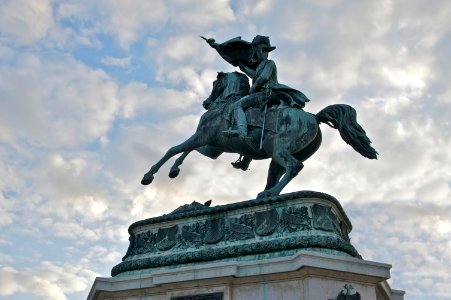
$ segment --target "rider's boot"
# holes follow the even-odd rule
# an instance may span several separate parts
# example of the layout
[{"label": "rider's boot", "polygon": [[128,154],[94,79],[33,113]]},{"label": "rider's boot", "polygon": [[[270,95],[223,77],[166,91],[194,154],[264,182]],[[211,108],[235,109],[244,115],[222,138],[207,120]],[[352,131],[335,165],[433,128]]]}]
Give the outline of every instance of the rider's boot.
[{"label": "rider's boot", "polygon": [[251,158],[244,156],[241,160],[241,155],[240,158],[236,161],[231,163],[234,168],[236,169],[240,169],[244,171],[247,171],[250,164],[252,160]]},{"label": "rider's boot", "polygon": [[242,139],[244,139],[247,135],[247,123],[246,116],[242,108],[238,106],[235,110],[234,115],[237,126],[237,129],[230,129],[222,132],[224,133],[233,136],[238,136]]}]

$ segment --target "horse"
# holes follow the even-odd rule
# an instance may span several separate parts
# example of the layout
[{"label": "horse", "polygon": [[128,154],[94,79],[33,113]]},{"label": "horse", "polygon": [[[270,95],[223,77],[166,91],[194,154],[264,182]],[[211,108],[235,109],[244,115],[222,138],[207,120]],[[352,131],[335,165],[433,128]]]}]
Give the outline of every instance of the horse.
[{"label": "horse", "polygon": [[[343,140],[364,157],[371,159],[377,159],[378,152],[371,146],[371,142],[363,128],[357,122],[356,110],[347,104],[335,104],[328,106],[315,115],[300,108],[287,106],[280,102],[270,109],[278,111],[278,117],[276,121],[268,119],[260,126],[248,126],[248,136],[244,139],[237,136],[227,136],[224,132],[232,126],[229,115],[231,104],[249,93],[249,79],[243,73],[235,72],[225,73],[219,72],[213,86],[211,95],[202,103],[207,110],[201,117],[195,133],[185,141],[180,144],[170,148],[166,153],[144,176],[141,183],[146,186],[153,181],[154,175],[169,159],[178,154],[183,153],[172,166],[169,175],[173,179],[179,174],[179,167],[190,152],[195,150],[208,157],[215,159],[225,152],[238,154],[256,160],[271,158],[265,189],[257,195],[257,199],[279,195],[283,189],[303,168],[303,162],[313,155],[320,147],[322,140],[319,124],[324,123],[338,130]],[[269,123],[273,121],[275,129],[269,130],[265,128],[265,123]]]}]

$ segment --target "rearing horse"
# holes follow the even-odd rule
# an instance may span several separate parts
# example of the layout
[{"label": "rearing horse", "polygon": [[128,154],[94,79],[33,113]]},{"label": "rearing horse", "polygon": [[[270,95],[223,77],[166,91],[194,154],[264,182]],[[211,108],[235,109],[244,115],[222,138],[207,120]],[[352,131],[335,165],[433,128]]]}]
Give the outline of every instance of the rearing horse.
[{"label": "rearing horse", "polygon": [[257,198],[279,195],[282,190],[299,172],[303,167],[303,162],[316,152],[320,146],[322,139],[319,123],[325,123],[338,130],[343,139],[347,143],[363,156],[372,159],[377,159],[377,151],[370,146],[371,142],[363,129],[356,121],[356,112],[350,105],[338,104],[328,106],[315,115],[298,108],[288,107],[280,108],[276,130],[265,130],[262,140],[262,127],[249,126],[247,139],[225,135],[222,132],[230,128],[230,122],[227,117],[227,110],[233,102],[238,100],[249,92],[249,84],[248,79],[244,74],[237,72],[231,73],[218,73],[217,79],[214,81],[211,95],[204,102],[204,107],[208,109],[201,117],[195,133],[184,142],[171,148],[167,152],[144,176],[141,182],[144,185],[150,184],[154,178],[154,175],[167,160],[178,154],[183,153],[176,161],[170,172],[170,178],[178,176],[180,166],[185,158],[191,151],[196,150],[209,157],[215,159],[224,152],[235,153],[257,160],[271,158],[265,190],[259,193]]}]

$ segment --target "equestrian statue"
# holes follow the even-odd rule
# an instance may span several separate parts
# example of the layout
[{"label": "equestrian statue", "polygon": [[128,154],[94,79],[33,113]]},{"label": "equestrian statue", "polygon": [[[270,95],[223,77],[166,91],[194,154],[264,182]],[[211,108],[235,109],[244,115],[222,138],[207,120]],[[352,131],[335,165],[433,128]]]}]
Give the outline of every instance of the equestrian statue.
[{"label": "equestrian statue", "polygon": [[[238,37],[220,44],[213,39],[205,39],[208,44],[217,51],[222,58],[234,66],[239,67],[242,72],[218,73],[210,95],[203,103],[206,112],[202,115],[195,133],[184,142],[171,148],[167,152],[144,176],[141,183],[146,186],[153,181],[154,175],[167,160],[181,153],[170,170],[169,176],[174,179],[180,172],[179,167],[190,152],[195,150],[208,157],[215,159],[225,152],[239,154],[240,158],[232,164],[235,168],[246,170],[253,159],[257,160],[271,158],[265,190],[258,194],[257,198],[279,195],[282,190],[299,172],[303,167],[303,162],[316,152],[320,146],[322,139],[319,123],[325,123],[338,130],[343,140],[363,156],[372,159],[377,159],[378,152],[371,146],[371,142],[362,127],[357,123],[356,112],[351,106],[344,104],[336,104],[328,106],[315,115],[303,110],[309,99],[301,92],[278,82],[276,63],[268,58],[268,54],[276,48],[271,46],[269,37],[258,35],[250,42],[245,41]],[[249,86],[249,76],[253,85]]]}]

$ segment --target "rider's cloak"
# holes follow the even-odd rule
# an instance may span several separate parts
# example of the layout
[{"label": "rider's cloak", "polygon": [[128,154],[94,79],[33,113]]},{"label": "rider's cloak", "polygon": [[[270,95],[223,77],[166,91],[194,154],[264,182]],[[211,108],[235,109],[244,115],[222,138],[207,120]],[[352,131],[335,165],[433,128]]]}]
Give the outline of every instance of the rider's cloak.
[{"label": "rider's cloak", "polygon": [[[256,71],[258,64],[252,64],[249,59],[252,54],[252,43],[242,40],[241,37],[237,37],[222,43],[217,43],[213,40],[207,40],[208,44],[217,51],[220,56],[226,61],[236,67],[240,66],[240,64],[244,65]],[[279,100],[284,102],[293,107],[303,108],[306,102],[310,101],[303,93],[286,85],[275,82],[271,85],[271,89],[274,93],[272,94],[277,97]]]}]

